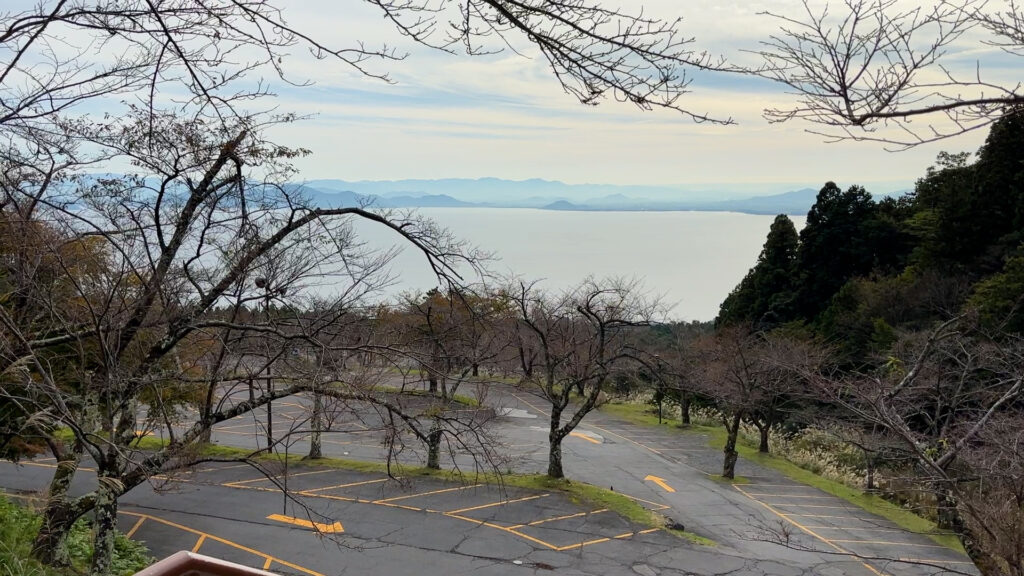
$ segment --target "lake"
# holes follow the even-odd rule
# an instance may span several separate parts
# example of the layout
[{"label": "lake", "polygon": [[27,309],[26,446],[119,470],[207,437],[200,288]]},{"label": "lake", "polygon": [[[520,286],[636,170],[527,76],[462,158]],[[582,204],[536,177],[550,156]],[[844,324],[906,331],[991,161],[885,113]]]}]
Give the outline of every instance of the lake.
[{"label": "lake", "polygon": [[[488,267],[499,274],[514,274],[525,280],[543,280],[543,287],[553,290],[568,287],[591,275],[597,277],[621,276],[640,279],[651,294],[660,296],[672,307],[669,316],[685,320],[712,320],[717,313],[719,304],[755,263],[774,217],[727,212],[587,212],[484,208],[424,208],[417,211],[446,227],[459,237],[497,257]],[[395,289],[426,289],[436,284],[423,256],[405,248],[392,264],[392,271],[398,279]],[[395,237],[380,226],[359,225],[360,236],[374,246],[385,246]],[[802,228],[805,217],[792,218],[798,229]]]}]

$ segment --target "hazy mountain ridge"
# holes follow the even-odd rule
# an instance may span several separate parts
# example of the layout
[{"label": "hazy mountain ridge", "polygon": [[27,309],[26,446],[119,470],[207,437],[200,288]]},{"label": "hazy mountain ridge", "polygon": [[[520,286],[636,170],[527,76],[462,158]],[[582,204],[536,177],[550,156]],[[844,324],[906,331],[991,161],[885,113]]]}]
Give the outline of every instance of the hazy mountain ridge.
[{"label": "hazy mountain ridge", "polygon": [[[531,208],[565,211],[725,211],[755,214],[781,214],[804,215],[815,201],[817,190],[809,187],[778,194],[714,200],[695,198],[680,198],[687,192],[675,189],[640,186],[636,187],[609,185],[570,185],[559,182],[539,179],[520,181],[487,178],[478,180],[464,179],[377,181],[348,182],[341,180],[314,180],[295,187],[303,189],[318,206],[350,206],[368,204],[388,208],[451,207]],[[673,191],[673,197],[665,197],[668,190]]]}]

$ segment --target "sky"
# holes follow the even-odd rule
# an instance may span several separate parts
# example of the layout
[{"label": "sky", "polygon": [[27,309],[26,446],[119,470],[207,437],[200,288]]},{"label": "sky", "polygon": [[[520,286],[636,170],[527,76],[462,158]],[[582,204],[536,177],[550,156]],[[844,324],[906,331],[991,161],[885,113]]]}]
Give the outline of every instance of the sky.
[{"label": "sky", "polygon": [[[304,179],[384,180],[410,178],[495,177],[513,179],[543,178],[575,183],[667,185],[698,189],[733,183],[775,192],[797,186],[819,186],[824,182],[875,184],[880,192],[910,188],[941,151],[975,151],[984,139],[981,132],[901,152],[887,152],[880,144],[848,142],[829,144],[798,122],[770,124],[760,116],[764,108],[793,101],[780,86],[763,80],[727,75],[701,75],[683,102],[692,110],[737,120],[733,127],[694,123],[671,110],[642,111],[631,105],[608,100],[597,106],[583,106],[562,91],[542,58],[520,39],[511,39],[519,54],[509,51],[482,57],[448,54],[424,48],[397,34],[375,8],[360,0],[287,2],[283,15],[292,25],[334,46],[349,46],[360,40],[371,47],[387,44],[408,55],[403,61],[367,64],[371,72],[390,75],[390,83],[366,77],[338,63],[313,60],[296,48],[285,62],[292,81],[313,81],[311,86],[274,85],[279,108],[312,116],[276,131],[282,143],[309,148],[313,155],[296,163]],[[645,0],[644,13],[669,19],[684,17],[680,30],[695,37],[695,46],[740,62],[778,27],[775,21],[758,13],[766,9],[798,16],[801,3],[785,0],[769,2]],[[970,64],[987,54],[963,51]],[[640,7],[640,1],[621,1],[628,11]]]}]

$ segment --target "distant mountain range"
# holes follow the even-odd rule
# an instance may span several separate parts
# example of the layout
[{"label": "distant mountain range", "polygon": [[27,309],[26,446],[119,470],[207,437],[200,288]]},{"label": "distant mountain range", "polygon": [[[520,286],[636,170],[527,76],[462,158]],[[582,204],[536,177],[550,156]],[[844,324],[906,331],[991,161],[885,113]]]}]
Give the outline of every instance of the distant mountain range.
[{"label": "distant mountain range", "polygon": [[[453,207],[531,208],[567,211],[728,211],[755,214],[776,214],[805,215],[815,201],[817,190],[809,187],[778,194],[742,197],[724,191],[717,196],[722,200],[708,199],[706,194],[696,194],[698,198],[684,198],[695,195],[676,188],[647,186],[579,185],[537,179],[518,181],[489,178],[476,179],[459,179],[372,181],[313,180],[294,187],[304,191],[316,205],[327,207],[366,205],[394,208]],[[904,192],[900,191],[878,196],[897,195]]]}]

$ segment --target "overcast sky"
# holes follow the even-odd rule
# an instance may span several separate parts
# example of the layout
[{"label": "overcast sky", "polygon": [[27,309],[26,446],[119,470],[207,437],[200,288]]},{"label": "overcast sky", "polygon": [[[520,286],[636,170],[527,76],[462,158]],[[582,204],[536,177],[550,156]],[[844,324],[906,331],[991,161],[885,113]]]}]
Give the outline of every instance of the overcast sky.
[{"label": "overcast sky", "polygon": [[[531,51],[473,58],[424,49],[397,35],[372,7],[360,0],[321,1],[286,4],[285,15],[292,24],[333,45],[350,45],[358,39],[374,47],[386,42],[409,54],[402,62],[370,64],[371,71],[390,74],[393,84],[367,78],[332,62],[317,62],[297,52],[287,63],[293,79],[315,81],[311,87],[276,86],[281,109],[315,115],[312,119],[278,130],[285,143],[312,149],[313,157],[299,161],[304,178],[379,179],[468,177],[543,178],[579,183],[682,185],[692,187],[725,182],[764,184],[766,193],[791,184],[818,186],[828,179],[847,184],[877,182],[880,190],[911,186],[941,150],[976,150],[985,135],[979,133],[894,154],[873,143],[826,144],[801,124],[770,125],[760,117],[765,106],[786,104],[790,98],[778,85],[743,77],[713,76],[697,78],[684,103],[695,111],[736,119],[736,126],[697,125],[671,111],[643,112],[630,105],[609,101],[595,107],[583,106],[562,91],[541,58]],[[647,14],[670,18],[683,16],[682,32],[696,37],[696,46],[737,59],[773,31],[776,22],[756,13],[769,7],[775,11],[798,15],[801,4],[789,0],[768,2],[651,0],[643,3]],[[640,5],[637,0],[621,1],[630,10]]]}]

